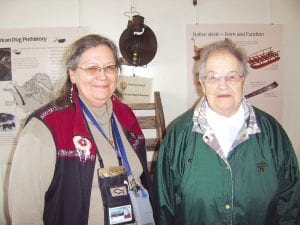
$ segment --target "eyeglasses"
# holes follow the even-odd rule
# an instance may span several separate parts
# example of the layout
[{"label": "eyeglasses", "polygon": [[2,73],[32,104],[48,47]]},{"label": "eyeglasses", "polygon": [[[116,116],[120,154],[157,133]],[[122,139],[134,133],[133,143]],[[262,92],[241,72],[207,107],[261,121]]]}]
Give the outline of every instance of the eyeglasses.
[{"label": "eyeglasses", "polygon": [[218,73],[214,72],[209,72],[204,78],[205,81],[209,84],[215,84],[221,81],[222,77],[227,83],[234,84],[239,83],[240,81],[244,79],[244,75],[240,74],[236,72],[231,72],[224,76],[220,76]]},{"label": "eyeglasses", "polygon": [[92,65],[94,66],[88,66],[84,68],[82,67],[77,67],[80,69],[84,71],[89,75],[91,76],[95,76],[103,71],[105,75],[106,74],[111,75],[111,74],[115,74],[117,71],[117,65],[109,65],[104,67],[96,66]]}]

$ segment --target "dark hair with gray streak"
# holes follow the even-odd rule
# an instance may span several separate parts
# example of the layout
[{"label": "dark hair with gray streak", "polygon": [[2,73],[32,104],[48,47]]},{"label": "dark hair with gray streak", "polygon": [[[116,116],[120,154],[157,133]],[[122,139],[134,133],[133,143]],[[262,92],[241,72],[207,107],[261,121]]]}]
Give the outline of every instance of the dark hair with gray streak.
[{"label": "dark hair with gray streak", "polygon": [[84,52],[91,48],[96,47],[102,45],[106,46],[110,48],[113,54],[116,65],[120,70],[120,64],[118,54],[118,49],[112,41],[107,38],[100,35],[94,34],[89,34],[79,39],[69,46],[66,52],[65,57],[65,62],[66,76],[63,77],[58,87],[55,92],[53,97],[58,101],[62,101],[64,102],[68,101],[71,93],[72,84],[69,75],[69,70],[75,70],[78,66],[81,57]]},{"label": "dark hair with gray streak", "polygon": [[225,38],[224,40],[220,41],[214,42],[204,47],[201,51],[200,59],[199,64],[199,74],[201,79],[205,76],[206,64],[208,58],[213,52],[220,51],[225,51],[233,55],[240,63],[241,71],[240,71],[245,77],[248,73],[247,62],[247,58],[245,50],[236,46],[236,45],[231,39]]}]

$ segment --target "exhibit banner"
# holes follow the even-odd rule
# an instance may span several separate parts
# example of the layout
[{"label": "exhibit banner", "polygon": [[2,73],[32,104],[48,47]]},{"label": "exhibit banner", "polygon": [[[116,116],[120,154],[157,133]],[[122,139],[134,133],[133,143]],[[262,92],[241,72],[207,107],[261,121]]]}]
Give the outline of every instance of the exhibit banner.
[{"label": "exhibit banner", "polygon": [[0,35],[0,145],[1,152],[0,163],[6,163],[10,161],[12,156],[12,152],[15,147],[18,133],[23,125],[25,118],[34,110],[49,102],[50,98],[50,93],[54,88],[60,76],[66,75],[62,62],[65,50],[70,43],[87,33],[86,28],[72,27],[66,27],[64,28],[44,28],[22,29],[2,29]]},{"label": "exhibit banner", "polygon": [[282,122],[282,107],[283,75],[283,30],[282,25],[264,24],[195,24],[191,25],[187,25],[186,35],[187,51],[188,96],[188,103],[190,107],[197,102],[203,95],[199,81],[198,65],[200,57],[201,49],[206,45],[212,42],[228,38],[235,42],[240,47],[246,50],[249,74],[246,80],[246,84],[244,94],[251,104],[273,115],[278,121]]}]

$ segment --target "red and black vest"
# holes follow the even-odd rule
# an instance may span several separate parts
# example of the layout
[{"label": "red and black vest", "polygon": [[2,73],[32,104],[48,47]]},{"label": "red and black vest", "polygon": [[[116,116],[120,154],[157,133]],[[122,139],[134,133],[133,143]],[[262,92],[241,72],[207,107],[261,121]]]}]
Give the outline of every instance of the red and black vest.
[{"label": "red and black vest", "polygon": [[[77,93],[73,90],[73,103],[65,104],[59,104],[52,102],[36,111],[29,117],[28,121],[33,117],[40,119],[50,130],[56,145],[57,157],[54,175],[50,185],[45,195],[45,205],[43,219],[45,225],[88,225],[89,206],[96,156],[97,148],[87,124],[87,123],[79,104]],[[150,183],[149,174],[147,168],[145,145],[145,139],[134,114],[128,106],[122,103],[116,98],[112,96],[113,111],[121,125],[129,141],[136,152],[143,166],[144,172],[141,178],[143,184],[152,194],[152,186]],[[73,140],[73,136],[80,136],[89,140],[92,146],[89,154],[84,162],[80,161],[80,156],[74,145]]]}]

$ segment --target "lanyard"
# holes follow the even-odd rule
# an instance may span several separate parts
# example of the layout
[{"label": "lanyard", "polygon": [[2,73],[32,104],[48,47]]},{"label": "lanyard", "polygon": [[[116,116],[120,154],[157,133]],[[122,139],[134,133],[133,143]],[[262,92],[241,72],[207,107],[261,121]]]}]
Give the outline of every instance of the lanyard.
[{"label": "lanyard", "polygon": [[[116,141],[116,150],[121,159],[122,163],[126,170],[127,176],[132,175],[131,170],[126,154],[122,139],[121,138],[119,130],[113,113],[112,114],[111,120],[112,124],[112,132],[114,137]],[[95,127],[96,127],[106,140],[108,140],[108,139],[104,132],[92,114],[80,98],[79,97],[79,102],[82,109],[88,117],[92,122]]]}]

